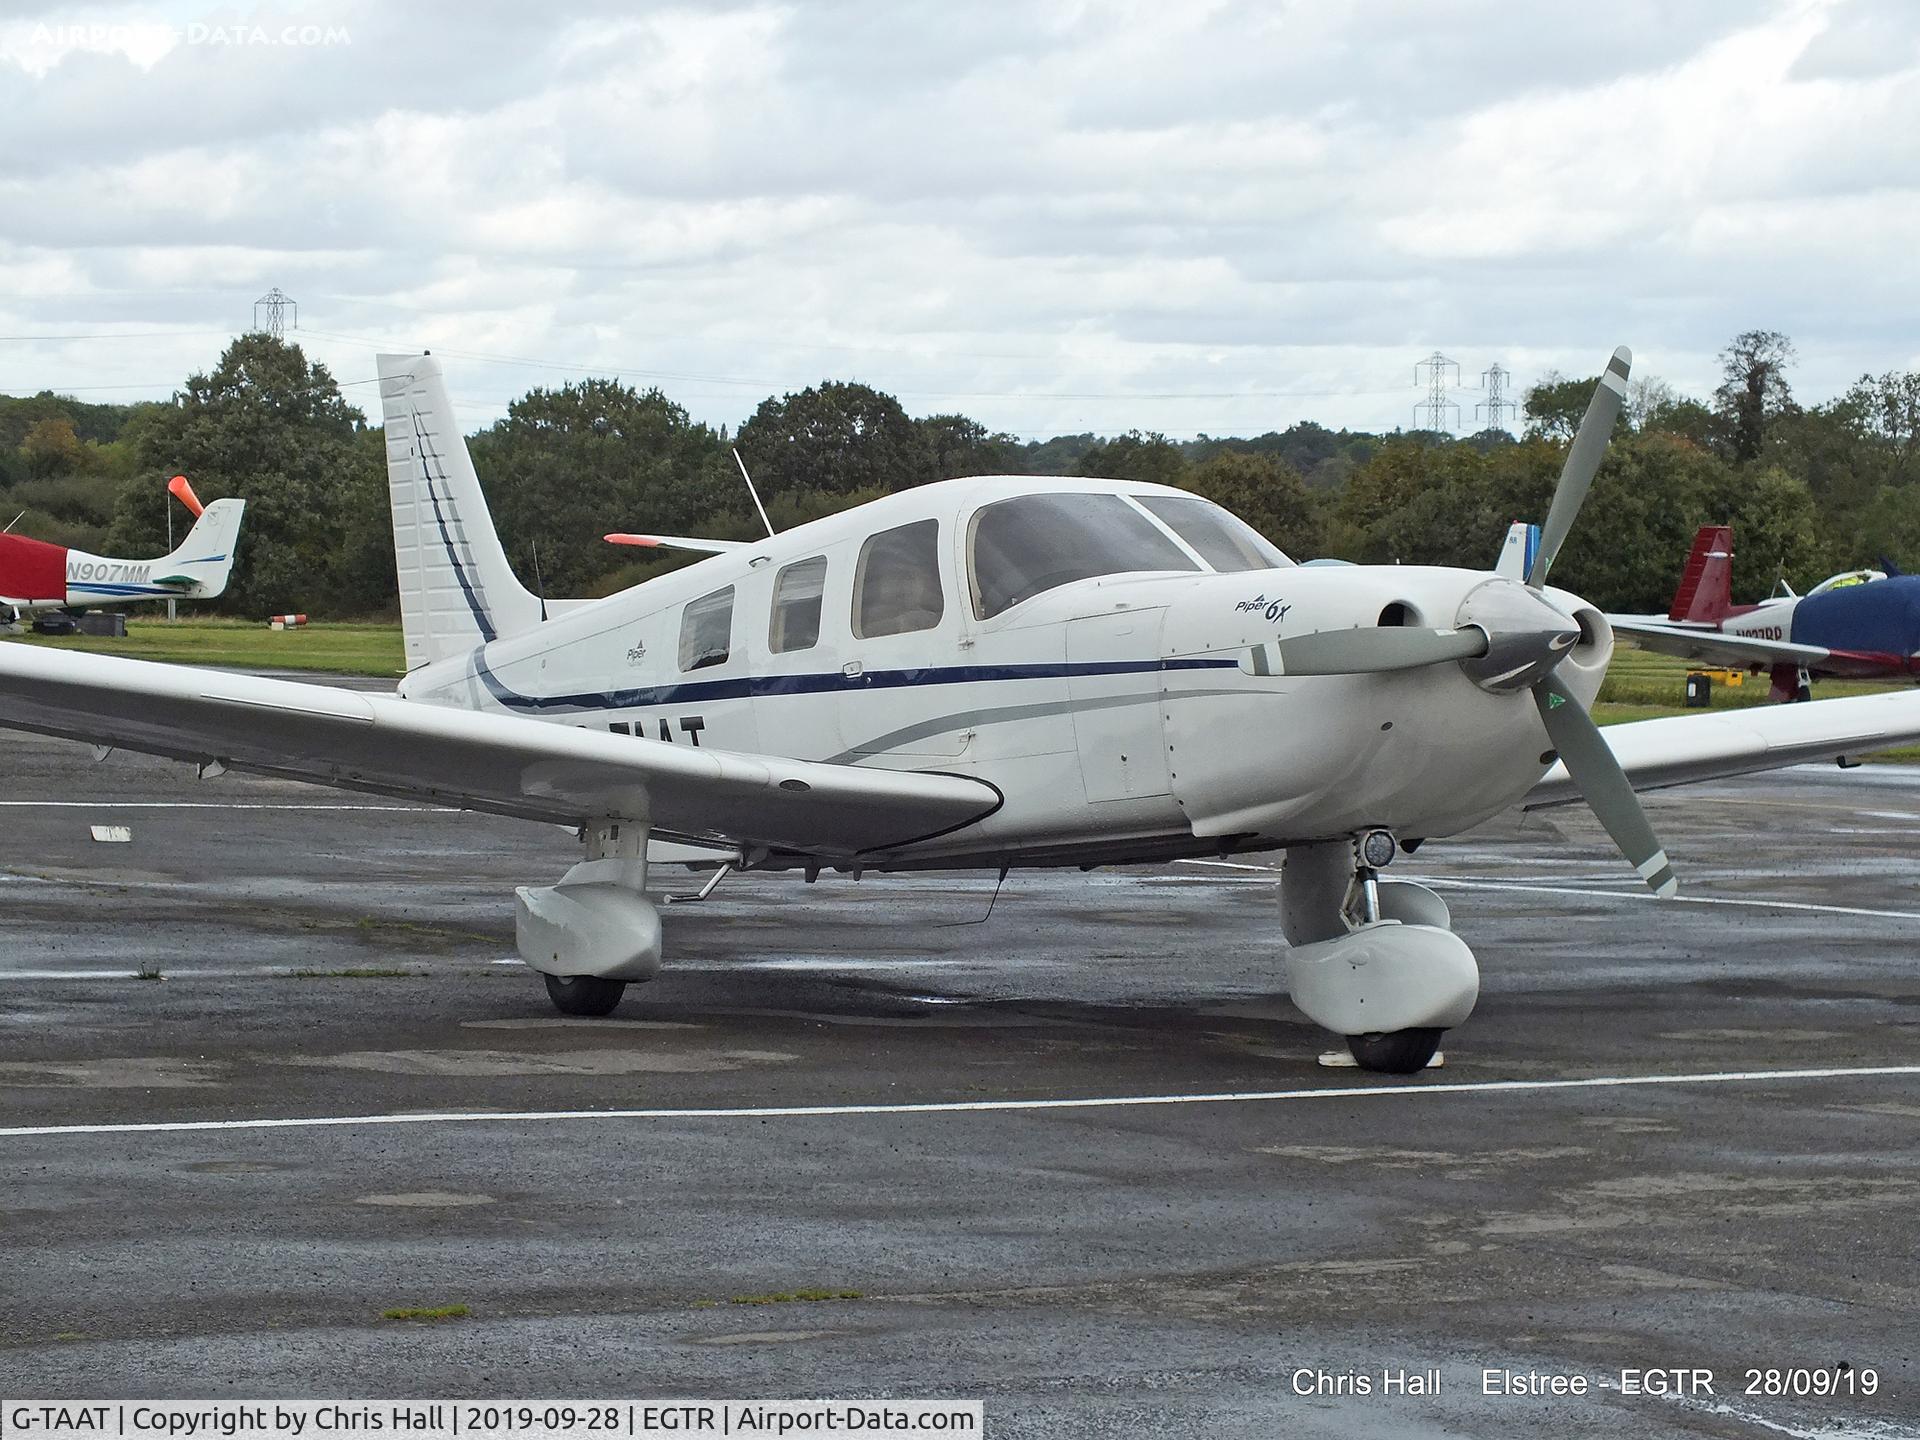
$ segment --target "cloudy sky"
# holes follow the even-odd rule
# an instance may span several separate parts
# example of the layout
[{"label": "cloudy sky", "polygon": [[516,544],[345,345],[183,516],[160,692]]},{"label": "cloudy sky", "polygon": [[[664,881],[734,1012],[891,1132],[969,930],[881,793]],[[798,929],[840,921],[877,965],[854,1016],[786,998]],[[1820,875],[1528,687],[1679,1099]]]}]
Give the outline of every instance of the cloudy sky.
[{"label": "cloudy sky", "polygon": [[218,9],[191,0],[99,6],[11,0],[0,22],[0,392],[63,389],[93,400],[159,397],[212,360],[270,286],[298,299],[300,338],[365,404],[377,348],[437,350],[469,427],[487,423],[527,387],[599,372],[661,387],[703,420],[735,424],[764,396],[834,376],[892,390],[914,414],[959,410],[1022,436],[1082,430],[1253,433],[1305,418],[1375,430],[1413,423],[1416,361],[1436,348],[1459,361],[1468,429],[1487,367],[1593,373],[1613,344],[1632,344],[1644,372],[1700,393],[1715,384],[1715,353],[1736,330],[1777,327],[1797,341],[1800,396],[1822,400],[1864,370],[1920,367],[1920,10],[1911,0],[1553,0],[967,3],[882,0],[676,6],[365,0]]}]

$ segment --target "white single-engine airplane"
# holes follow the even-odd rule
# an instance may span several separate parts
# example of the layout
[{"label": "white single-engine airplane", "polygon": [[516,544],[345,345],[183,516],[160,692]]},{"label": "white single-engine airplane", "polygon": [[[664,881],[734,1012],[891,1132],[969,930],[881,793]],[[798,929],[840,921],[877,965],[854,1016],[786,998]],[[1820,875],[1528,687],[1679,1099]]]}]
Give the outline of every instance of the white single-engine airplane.
[{"label": "white single-engine airplane", "polygon": [[1379,875],[1400,848],[1464,831],[1505,809],[1587,801],[1640,875],[1665,895],[1675,878],[1633,792],[1920,740],[1920,696],[1892,695],[1621,725],[1603,739],[1587,712],[1610,660],[1611,631],[1595,607],[1544,582],[1599,464],[1629,373],[1625,349],[1613,356],[1574,444],[1525,578],[1455,568],[1297,565],[1214,503],[1164,486],[1027,475],[926,484],[734,549],[551,618],[509,570],[433,358],[379,359],[408,673],[394,696],[24,647],[0,647],[0,723],[229,768],[577,827],[586,855],[556,883],[517,891],[516,946],[562,1012],[601,1015],[662,963],[660,913],[646,891],[651,862],[799,872],[1102,865],[1285,849],[1280,904],[1294,1002],[1372,1070],[1417,1071],[1476,1003],[1479,971],[1438,895]]}]

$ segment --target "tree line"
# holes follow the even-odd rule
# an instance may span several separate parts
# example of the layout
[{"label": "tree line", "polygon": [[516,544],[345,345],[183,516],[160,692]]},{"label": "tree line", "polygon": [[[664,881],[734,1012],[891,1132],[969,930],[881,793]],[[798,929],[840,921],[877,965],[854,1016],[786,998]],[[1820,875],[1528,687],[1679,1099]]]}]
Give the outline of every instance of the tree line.
[{"label": "tree line", "polygon": [[[1295,557],[1488,567],[1511,520],[1543,518],[1566,450],[1598,378],[1548,375],[1526,393],[1524,434],[1495,429],[1462,438],[1428,432],[1362,433],[1303,422],[1253,437],[1076,434],[1024,442],[957,413],[911,418],[892,395],[840,380],[764,400],[733,433],[697,422],[663,392],[601,378],[530,390],[469,443],[508,555],[529,585],[555,596],[608,594],[692,557],[619,551],[599,538],[613,528],[751,539],[761,530],[729,451],[737,447],[780,529],[901,489],[959,475],[1002,473],[1081,475],[1168,483],[1211,497],[1241,515]],[[168,403],[93,405],[51,394],[0,398],[0,505],[22,533],[108,554],[158,555],[167,541],[166,476],[186,472],[203,498],[242,494],[250,504],[233,583],[221,609],[253,617],[293,608],[328,617],[389,613],[396,607],[382,432],[297,345],[256,333],[235,339],[209,372],[193,375]],[[1721,356],[1723,382],[1710,397],[1686,397],[1658,380],[1636,381],[1583,518],[1556,565],[1555,579],[1609,609],[1663,609],[1696,526],[1710,522],[1735,525],[1735,595],[1753,600],[1784,579],[1801,590],[1833,571],[1882,562],[1920,563],[1920,373],[1865,375],[1834,401],[1802,407],[1791,393],[1792,343],[1774,331],[1737,335]]]}]

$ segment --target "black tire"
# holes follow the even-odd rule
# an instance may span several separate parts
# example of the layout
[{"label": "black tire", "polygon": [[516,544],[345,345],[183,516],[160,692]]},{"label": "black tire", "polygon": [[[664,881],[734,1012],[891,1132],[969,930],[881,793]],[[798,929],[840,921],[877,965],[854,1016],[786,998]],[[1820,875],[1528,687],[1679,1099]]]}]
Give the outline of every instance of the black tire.
[{"label": "black tire", "polygon": [[544,976],[549,997],[559,1011],[572,1016],[603,1017],[611,1013],[620,1001],[627,982],[589,977],[563,977],[549,974]]},{"label": "black tire", "polygon": [[1403,1075],[1417,1073],[1427,1066],[1437,1051],[1443,1031],[1438,1028],[1415,1028],[1389,1032],[1377,1032],[1346,1037],[1349,1050],[1359,1067],[1372,1072]]}]

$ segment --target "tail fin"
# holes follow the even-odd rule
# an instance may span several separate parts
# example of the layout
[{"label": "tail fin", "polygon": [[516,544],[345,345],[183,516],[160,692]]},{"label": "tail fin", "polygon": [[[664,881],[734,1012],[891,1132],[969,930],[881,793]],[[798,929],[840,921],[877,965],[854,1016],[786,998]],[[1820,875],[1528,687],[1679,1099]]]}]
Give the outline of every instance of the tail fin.
[{"label": "tail fin", "polygon": [[246,502],[238,498],[219,499],[205,506],[182,544],[170,554],[152,563],[151,572],[157,585],[180,588],[182,596],[205,600],[219,596],[226,589],[235,558],[236,546]]},{"label": "tail fin", "polygon": [[1541,530],[1540,525],[1517,521],[1511,523],[1494,571],[1504,578],[1524,582],[1531,569],[1540,544]]},{"label": "tail fin", "polygon": [[1669,621],[1717,624],[1732,608],[1730,589],[1732,549],[1730,526],[1705,525],[1699,529],[1669,611]]},{"label": "tail fin", "polygon": [[540,601],[517,580],[506,559],[448,397],[437,360],[428,355],[382,355],[377,358],[384,418],[395,548],[408,670],[469,651],[491,640],[533,628],[541,621]]}]

